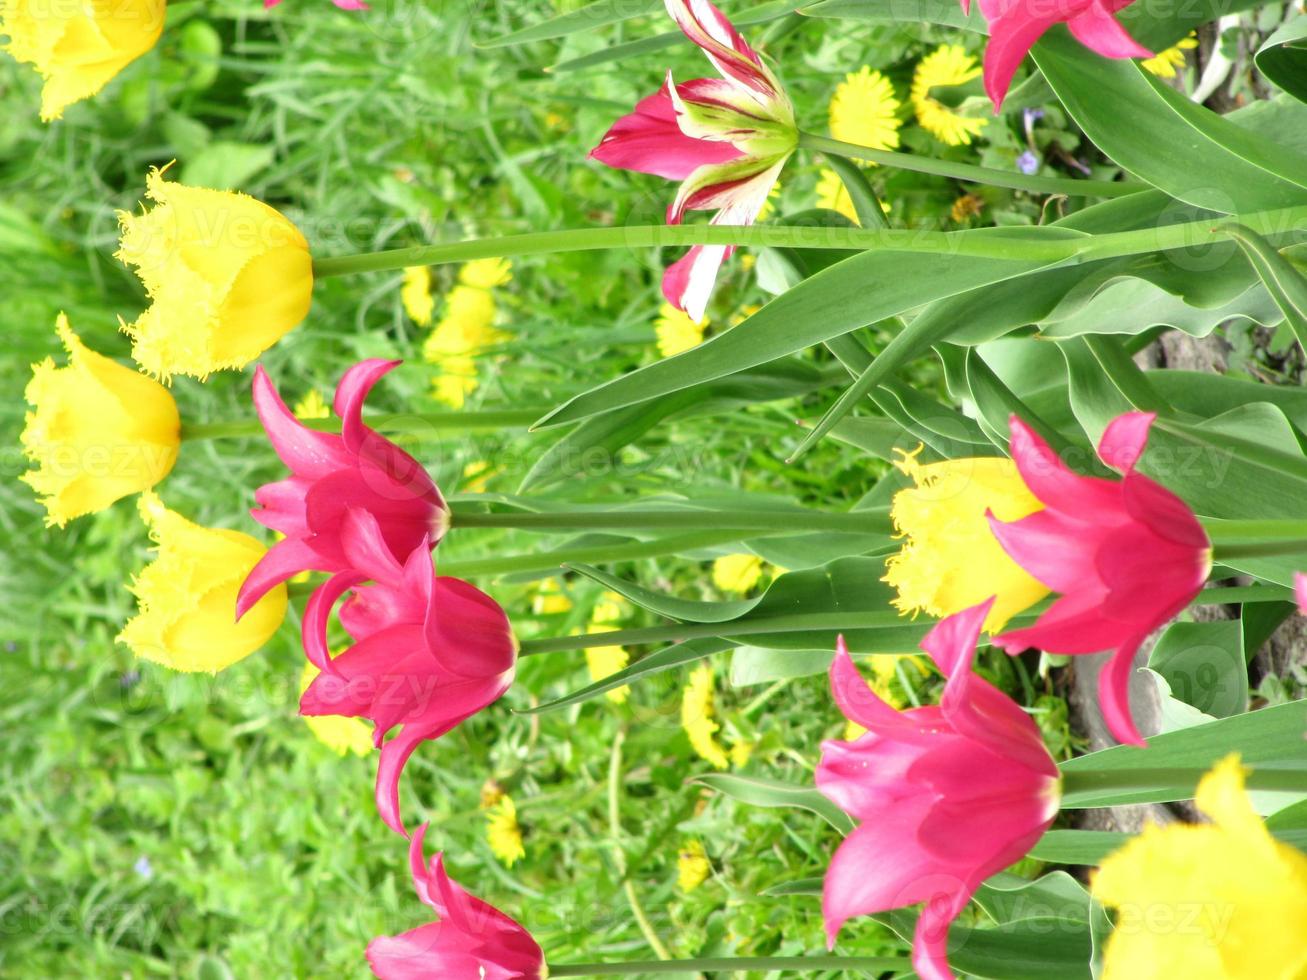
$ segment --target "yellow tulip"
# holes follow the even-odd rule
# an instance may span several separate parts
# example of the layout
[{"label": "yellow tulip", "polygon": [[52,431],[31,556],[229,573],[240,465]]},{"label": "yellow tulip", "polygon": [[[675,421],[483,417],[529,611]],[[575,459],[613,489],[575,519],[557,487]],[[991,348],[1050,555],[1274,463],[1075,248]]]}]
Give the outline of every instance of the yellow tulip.
[{"label": "yellow tulip", "polygon": [[20,477],[37,492],[47,512],[47,525],[64,526],[68,520],[104,509],[122,497],[151,488],[170,472],[178,456],[180,429],[178,410],[170,393],[157,382],[83,346],[61,312],[55,328],[68,353],[68,366],[56,367],[51,357],[35,365],[24,395],[35,411],[28,411],[21,441],[25,455],[39,466]]},{"label": "yellow tulip", "polygon": [[148,492],[141,497],[140,510],[158,550],[155,559],[141,571],[129,588],[138,600],[139,613],[127,623],[118,638],[140,657],[179,671],[217,673],[256,651],[274,634],[285,616],[288,601],[285,585],[279,585],[262,598],[238,623],[235,617],[236,596],[243,579],[267,550],[256,539],[239,531],[201,527],[164,507],[156,495]]},{"label": "yellow tulip", "polygon": [[5,49],[19,62],[31,64],[44,80],[40,117],[45,121],[59,118],[66,106],[94,95],[130,63],[154,47],[161,33],[165,17],[165,0],[62,0],[4,0],[0,7],[0,31],[11,38]]},{"label": "yellow tulip", "polygon": [[885,580],[899,593],[893,604],[905,615],[921,611],[942,618],[994,597],[998,597],[983,627],[990,633],[1000,630],[1010,618],[1047,596],[1049,590],[1008,557],[993,535],[985,515],[990,510],[998,519],[1009,523],[1043,508],[1027,488],[1012,461],[1001,457],[966,458],[923,464],[916,462],[916,451],[895,464],[914,480],[915,486],[899,491],[892,500],[890,517],[898,533],[907,539],[898,553],[887,560]]},{"label": "yellow tulip", "polygon": [[133,355],[144,370],[166,381],[173,373],[203,378],[215,370],[245,367],[304,319],[310,307],[313,284],[312,265],[307,241],[297,228],[276,210],[244,194],[187,186],[166,180],[157,168],[147,176],[147,194],[157,205],[139,214],[119,212],[122,235],[117,257],[134,268],[153,302],[134,323],[122,325],[133,341]]},{"label": "yellow tulip", "polygon": [[1219,762],[1200,782],[1195,802],[1212,824],[1151,826],[1106,858],[1090,882],[1093,896],[1117,911],[1116,927],[1106,943],[1103,980],[1281,980],[1300,980],[1307,975],[1307,854],[1271,837],[1244,790],[1245,772],[1234,754]]}]

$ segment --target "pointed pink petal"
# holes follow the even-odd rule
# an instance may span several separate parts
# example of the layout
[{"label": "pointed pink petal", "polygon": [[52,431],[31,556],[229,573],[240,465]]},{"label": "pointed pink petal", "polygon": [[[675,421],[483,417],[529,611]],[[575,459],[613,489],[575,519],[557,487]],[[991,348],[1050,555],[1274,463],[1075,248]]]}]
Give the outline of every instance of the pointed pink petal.
[{"label": "pointed pink petal", "polygon": [[353,454],[358,454],[366,436],[371,431],[362,421],[362,407],[371,389],[380,378],[401,364],[401,360],[374,359],[365,360],[349,368],[338,383],[333,402],[334,413],[341,419],[342,427],[341,437],[346,448]]},{"label": "pointed pink petal", "polygon": [[366,955],[373,973],[381,980],[431,980],[436,977],[452,980],[475,980],[485,976],[480,958],[473,952],[460,948],[459,943],[463,938],[443,920],[421,926],[397,936],[383,936],[373,939],[367,946]]},{"label": "pointed pink petal", "polygon": [[949,964],[947,953],[948,939],[951,925],[969,901],[974,888],[949,894],[942,893],[934,896],[927,901],[919,916],[914,933],[912,959],[913,968],[921,980],[955,980]]},{"label": "pointed pink petal", "polygon": [[1059,20],[1056,16],[1034,17],[1027,14],[1012,13],[996,18],[990,22],[990,39],[984,54],[984,87],[993,104],[996,114],[1000,108],[1014,76],[1028,51],[1047,29]]},{"label": "pointed pink petal", "polygon": [[315,479],[351,462],[351,458],[340,437],[333,434],[314,431],[303,426],[284,404],[263,367],[259,365],[256,369],[253,385],[253,399],[257,414],[279,458],[295,475]]},{"label": "pointed pink petal", "polygon": [[1012,522],[1002,522],[988,512],[986,516],[993,534],[1006,554],[1027,573],[1052,590],[1067,593],[1077,591],[1096,576],[1095,559],[1099,538],[1108,530],[1103,526],[1083,523],[1056,511],[1042,510]]},{"label": "pointed pink petal", "polygon": [[1088,523],[1119,523],[1123,513],[1119,483],[1101,478],[1082,476],[1069,469],[1047,443],[1014,414],[1010,419],[1010,453],[1028,489],[1049,509]]},{"label": "pointed pink petal", "polygon": [[421,901],[429,905],[443,918],[446,914],[446,908],[437,893],[433,893],[430,887],[430,880],[435,866],[442,858],[442,854],[438,852],[432,859],[430,869],[424,857],[424,845],[426,833],[430,825],[428,820],[420,825],[410,839],[408,855],[410,868],[415,888]]},{"label": "pointed pink petal", "polygon": [[925,745],[932,742],[930,719],[921,717],[920,712],[929,709],[917,709],[912,712],[899,712],[886,703],[871,689],[858,671],[848,653],[843,637],[837,638],[837,651],[828,674],[833,698],[845,716],[867,730],[883,737]]},{"label": "pointed pink petal", "polygon": [[425,625],[427,643],[445,669],[467,678],[481,678],[500,675],[513,668],[516,657],[516,645],[507,615],[495,600],[471,584],[457,578],[440,577],[435,580],[434,599],[429,605]]},{"label": "pointed pink petal", "polygon": [[346,571],[332,576],[312,593],[305,607],[302,625],[302,643],[307,659],[322,672],[335,672],[327,641],[327,630],[330,616],[335,604],[346,591],[366,580],[364,576],[356,572]]},{"label": "pointed pink petal", "polygon": [[773,85],[761,68],[760,59],[739,34],[725,15],[707,0],[665,0],[666,9],[685,35],[699,47],[723,76],[734,79],[765,95],[774,95]]},{"label": "pointed pink petal", "polygon": [[1083,12],[1068,20],[1067,24],[1073,36],[1092,51],[1107,58],[1150,58],[1154,53],[1136,42],[1105,7],[1100,2],[1093,2]]},{"label": "pointed pink petal", "polygon": [[1160,536],[1175,544],[1203,551],[1210,546],[1210,542],[1202,525],[1185,502],[1174,493],[1139,473],[1129,472],[1123,481],[1122,500],[1129,514]]},{"label": "pointed pink petal", "polygon": [[278,542],[263,555],[251,570],[242,584],[238,593],[236,607],[236,619],[240,618],[271,589],[305,570],[332,571],[318,552],[301,540],[289,538]]},{"label": "pointed pink petal", "polygon": [[862,823],[845,838],[830,861],[824,880],[822,910],[829,946],[833,947],[835,939],[844,922],[853,917],[904,907],[962,887],[965,883],[962,877],[921,846],[917,839],[917,829],[929,809],[930,800],[924,794],[905,799],[878,819]]},{"label": "pointed pink petal", "polygon": [[[846,813],[858,820],[874,820],[885,810],[896,805],[902,798],[921,792],[906,779],[914,762],[927,750],[921,745],[886,739],[868,732],[855,741],[829,740],[822,743],[820,760],[815,773],[816,788]],[[945,734],[932,739],[932,743],[939,742],[955,745],[960,741]]]},{"label": "pointed pink petal", "polygon": [[305,497],[312,482],[304,478],[293,476],[286,479],[265,484],[256,489],[254,497],[260,508],[251,510],[252,517],[260,524],[289,537],[301,537],[308,534],[305,510]]},{"label": "pointed pink petal", "polygon": [[667,268],[662,279],[662,291],[668,302],[685,312],[695,321],[702,321],[720,265],[735,251],[732,247],[695,245],[686,254]]},{"label": "pointed pink petal", "polygon": [[921,642],[921,648],[929,654],[945,676],[950,678],[955,673],[969,674],[982,625],[996,599],[992,596],[985,601],[942,619],[926,635]]},{"label": "pointed pink petal", "polygon": [[1156,418],[1156,413],[1135,411],[1119,415],[1105,428],[1098,445],[1098,454],[1105,464],[1123,472],[1130,472],[1136,466],[1146,447],[1151,427]]},{"label": "pointed pink petal", "polygon": [[1302,614],[1307,614],[1307,575],[1301,572],[1296,572],[1294,576],[1294,584],[1295,596],[1299,612]]},{"label": "pointed pink petal", "polygon": [[1129,626],[1121,622],[1108,620],[1102,615],[1101,605],[1106,593],[1083,590],[1062,596],[1051,605],[1033,626],[1004,633],[991,639],[992,644],[1012,653],[1019,653],[1028,648],[1035,648],[1056,654],[1073,655],[1096,653],[1115,648],[1127,633]]},{"label": "pointed pink petal", "polygon": [[685,135],[678,125],[669,92],[670,74],[662,89],[638,102],[634,112],[618,119],[588,156],[611,167],[655,175],[671,180],[682,181],[701,166],[724,163],[739,157],[740,153],[731,143],[697,139]]},{"label": "pointed pink petal", "polygon": [[1105,723],[1114,737],[1121,743],[1143,747],[1147,746],[1133,722],[1129,700],[1129,681],[1134,672],[1134,656],[1144,636],[1139,636],[1122,643],[1112,656],[1102,667],[1099,677],[1099,691],[1100,705]]},{"label": "pointed pink petal", "polygon": [[391,550],[383,534],[375,511],[360,507],[347,507],[340,521],[340,542],[342,551],[349,565],[363,573],[366,578],[379,582],[396,582],[401,579],[403,567]]}]

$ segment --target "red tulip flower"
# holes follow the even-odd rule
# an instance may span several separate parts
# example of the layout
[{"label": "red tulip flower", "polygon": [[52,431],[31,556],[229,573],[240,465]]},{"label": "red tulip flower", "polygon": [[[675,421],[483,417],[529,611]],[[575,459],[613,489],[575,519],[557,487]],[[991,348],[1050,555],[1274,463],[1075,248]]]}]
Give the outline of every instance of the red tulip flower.
[{"label": "red tulip flower", "polygon": [[1003,633],[991,642],[1013,654],[1034,647],[1053,653],[1071,655],[1113,651],[1099,678],[1100,703],[1109,729],[1120,742],[1144,745],[1129,713],[1128,686],[1135,653],[1147,636],[1181,612],[1201,589],[1211,569],[1211,544],[1201,524],[1182,499],[1135,470],[1155,415],[1132,411],[1116,418],[1104,432],[1097,450],[1102,461],[1124,473],[1122,481],[1082,476],[1070,470],[1044,441],[1014,415],[1010,420],[1010,451],[1025,484],[1045,508],[1010,524],[990,517],[991,528],[1007,554],[1037,580],[1061,595],[1032,627]]},{"label": "red tulip flower", "polygon": [[[436,739],[501,697],[512,683],[518,646],[504,611],[494,600],[462,579],[436,576],[427,541],[419,542],[402,564],[394,558],[376,517],[366,510],[351,510],[342,521],[341,544],[350,568],[331,577],[310,599],[304,613],[303,640],[307,657],[321,671],[301,696],[300,714],[367,718],[374,723],[374,742],[381,750],[376,783],[376,804],[384,823],[398,833],[405,833],[399,810],[399,779],[406,762],[421,742]],[[327,650],[326,628],[335,602],[349,592],[339,620],[356,642],[334,658]],[[385,733],[398,726],[398,733],[383,744]]]},{"label": "red tulip flower", "polygon": [[313,430],[300,423],[289,411],[261,366],[256,371],[252,393],[258,416],[278,456],[292,470],[289,478],[260,487],[254,497],[261,507],[251,512],[258,522],[284,535],[253,568],[240,590],[237,606],[238,618],[272,587],[308,569],[334,573],[348,568],[339,538],[346,511],[359,508],[375,516],[388,550],[396,560],[404,560],[422,540],[434,547],[449,525],[449,511],[435,483],[414,458],[362,422],[362,405],[374,383],[401,362],[370,359],[351,367],[339,381],[333,406],[343,425],[340,435]]},{"label": "red tulip flower", "polygon": [[824,881],[823,912],[830,946],[848,918],[925,902],[914,933],[913,966],[923,980],[951,978],[947,955],[948,929],[982,881],[1023,857],[1046,830],[1059,810],[1059,771],[1044,746],[1037,726],[1016,703],[972,671],[971,666],[981,626],[993,603],[992,599],[942,620],[921,643],[948,679],[939,705],[898,711],[881,700],[858,674],[841,637],[830,675],[833,696],[845,715],[868,731],[855,741],[826,741],[816,775],[817,789],[860,822],[839,847],[831,861]]},{"label": "red tulip flower", "polygon": [[[984,55],[984,86],[997,111],[1021,62],[1032,46],[1054,24],[1065,23],[1074,37],[1082,44],[1099,55],[1110,58],[1149,58],[1154,54],[1134,40],[1113,16],[1134,0],[980,0],[981,11],[989,25],[990,38]],[[960,0],[964,13],[969,12],[970,0]]]},{"label": "red tulip flower", "polygon": [[[676,85],[669,74],[661,90],[639,102],[634,112],[618,120],[589,155],[614,168],[652,174],[681,183],[666,216],[669,224],[680,224],[686,210],[715,210],[711,224],[748,226],[754,222],[798,140],[793,107],[775,75],[715,6],[705,0],[665,0],[666,8],[684,34],[702,50],[721,75],[721,79],[697,79]],[[664,272],[663,291],[667,300],[697,321],[702,319],[718,270],[734,251],[732,246],[696,246]]]},{"label": "red tulip flower", "polygon": [[487,903],[472,896],[448,877],[440,852],[432,858],[429,867],[424,863],[423,842],[428,825],[423,823],[410,842],[410,863],[416,891],[420,899],[438,913],[440,920],[395,936],[378,937],[368,944],[367,957],[373,973],[382,980],[540,980],[547,975],[543,952],[527,930],[507,915]]}]

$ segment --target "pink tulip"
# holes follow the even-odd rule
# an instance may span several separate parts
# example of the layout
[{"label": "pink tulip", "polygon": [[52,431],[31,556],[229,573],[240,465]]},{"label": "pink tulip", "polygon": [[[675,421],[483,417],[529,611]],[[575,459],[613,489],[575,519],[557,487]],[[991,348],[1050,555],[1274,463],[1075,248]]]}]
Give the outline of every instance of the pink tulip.
[{"label": "pink tulip", "polygon": [[1116,418],[1104,431],[1097,450],[1103,462],[1124,472],[1121,482],[1079,475],[1069,470],[1046,443],[1014,415],[1010,421],[1010,451],[1024,482],[1046,508],[1010,524],[990,516],[991,528],[1005,551],[1032,576],[1062,596],[1029,628],[1009,631],[991,641],[1012,654],[1032,647],[1068,656],[1112,650],[1112,657],[1099,676],[1099,696],[1106,724],[1120,742],[1144,745],[1131,717],[1127,689],[1136,651],[1145,638],[1183,610],[1203,586],[1211,567],[1211,545],[1200,523],[1182,499],[1133,469],[1145,448],[1154,414],[1131,411]]},{"label": "pink tulip", "polygon": [[[981,11],[989,25],[990,38],[984,55],[984,87],[997,112],[1021,62],[1032,46],[1054,24],[1065,22],[1076,40],[1098,54],[1110,58],[1149,58],[1154,54],[1136,42],[1113,16],[1134,0],[980,0]],[[970,0],[961,0],[963,12],[969,12]]]},{"label": "pink tulip", "polygon": [[[408,759],[422,741],[436,739],[501,697],[513,681],[517,645],[506,615],[494,600],[461,579],[436,576],[427,542],[421,541],[402,564],[395,559],[374,514],[357,508],[348,512],[341,525],[341,544],[350,568],[333,576],[312,595],[304,610],[303,641],[307,657],[321,671],[301,696],[300,714],[363,717],[374,722],[374,742],[381,750],[375,793],[378,810],[385,824],[400,834],[405,832],[399,812],[399,778]],[[327,648],[327,624],[335,602],[349,592],[340,612],[341,623],[356,642],[333,659]],[[385,733],[398,726],[398,733],[383,744]]]},{"label": "pink tulip", "polygon": [[[711,224],[748,226],[755,221],[785,163],[798,143],[793,107],[776,77],[717,8],[705,0],[665,0],[666,8],[686,36],[700,47],[722,77],[676,84],[669,73],[661,90],[639,102],[634,112],[617,120],[589,157],[616,168],[652,174],[681,183],[667,214],[668,224],[680,224],[686,210],[715,210]],[[702,319],[719,267],[734,251],[733,246],[696,246],[664,272],[663,291],[668,301],[696,320]]]},{"label": "pink tulip", "polygon": [[898,712],[880,699],[860,676],[840,638],[830,677],[833,696],[845,715],[868,731],[855,741],[826,741],[816,775],[817,789],[860,822],[839,847],[829,865],[823,890],[823,914],[830,947],[847,919],[924,902],[914,936],[913,966],[923,980],[951,978],[947,955],[948,929],[982,881],[1023,857],[1059,812],[1060,784],[1057,767],[1045,749],[1037,726],[1015,702],[970,669],[981,627],[994,599],[940,621],[921,643],[948,679],[939,705]]},{"label": "pink tulip", "polygon": [[422,540],[435,545],[448,527],[449,511],[435,483],[414,458],[362,422],[362,405],[374,383],[401,362],[370,359],[348,369],[337,387],[333,407],[343,423],[340,435],[308,429],[290,413],[261,366],[256,370],[253,388],[254,405],[275,451],[292,472],[289,478],[260,487],[254,497],[261,507],[251,512],[258,522],[286,536],[273,546],[251,571],[238,594],[238,618],[272,587],[306,570],[337,572],[348,568],[339,539],[343,517],[350,509],[362,509],[375,516],[392,557],[405,559]]},{"label": "pink tulip", "polygon": [[1299,612],[1307,616],[1307,575],[1297,571],[1294,576],[1294,584],[1295,596]]},{"label": "pink tulip", "polygon": [[427,867],[424,863],[423,843],[428,824],[420,826],[410,842],[410,865],[418,897],[437,912],[441,919],[394,937],[380,936],[368,944],[367,957],[373,973],[382,980],[542,980],[546,973],[543,951],[527,931],[507,914],[472,896],[448,877],[443,865],[443,854],[437,853]]}]

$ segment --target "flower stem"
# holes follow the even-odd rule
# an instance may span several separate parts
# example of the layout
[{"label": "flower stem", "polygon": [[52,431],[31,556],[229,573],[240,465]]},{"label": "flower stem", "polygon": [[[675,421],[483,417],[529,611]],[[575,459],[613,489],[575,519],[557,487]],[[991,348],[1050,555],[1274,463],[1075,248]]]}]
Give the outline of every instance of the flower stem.
[{"label": "flower stem", "polygon": [[1203,522],[1205,531],[1213,544],[1213,559],[1218,562],[1224,559],[1300,554],[1307,555],[1307,521],[1292,519],[1254,519],[1250,520],[1211,520]]},{"label": "flower stem", "polygon": [[509,528],[544,532],[585,530],[632,529],[735,529],[751,531],[838,531],[881,535],[893,533],[886,507],[843,513],[802,510],[642,510],[630,509],[529,513],[491,513],[463,508],[454,504],[451,522],[454,528]]},{"label": "flower stem", "polygon": [[702,971],[712,972],[759,971],[766,972],[791,970],[802,976],[816,970],[874,971],[906,971],[909,967],[907,959],[892,957],[817,956],[768,957],[727,957],[653,961],[549,965],[549,977],[610,976],[640,974],[683,974]]},{"label": "flower stem", "polygon": [[[503,428],[526,428],[549,409],[530,408],[497,410],[390,414],[370,416],[366,420],[369,425],[378,431],[390,433],[418,433],[435,430],[495,430]],[[180,437],[185,440],[262,436],[264,431],[258,419],[183,423]],[[305,419],[299,420],[305,427],[319,431],[339,432],[341,423],[337,417],[320,419]]]},{"label": "flower stem", "polygon": [[[1206,220],[1095,235],[1077,235],[1027,234],[1014,234],[1011,228],[944,232],[914,229],[885,229],[772,225],[738,226],[700,224],[680,226],[659,225],[555,230],[316,259],[312,268],[316,277],[403,269],[412,266],[461,262],[476,259],[603,249],[703,245],[808,248],[857,251],[876,249],[1052,262],[1084,262],[1202,245],[1214,240],[1216,221]],[[1274,239],[1290,234],[1307,215],[1307,205],[1257,212],[1241,216],[1242,224]],[[1079,189],[1099,182],[1065,181]],[[1129,185],[1104,184],[1118,189]]]},{"label": "flower stem", "polygon": [[1014,171],[1006,171],[905,153],[880,150],[801,131],[798,146],[811,150],[875,163],[904,170],[1041,194],[1059,194],[1104,197],[1119,197],[1148,189],[1148,185],[1123,182],[1030,176]]}]

